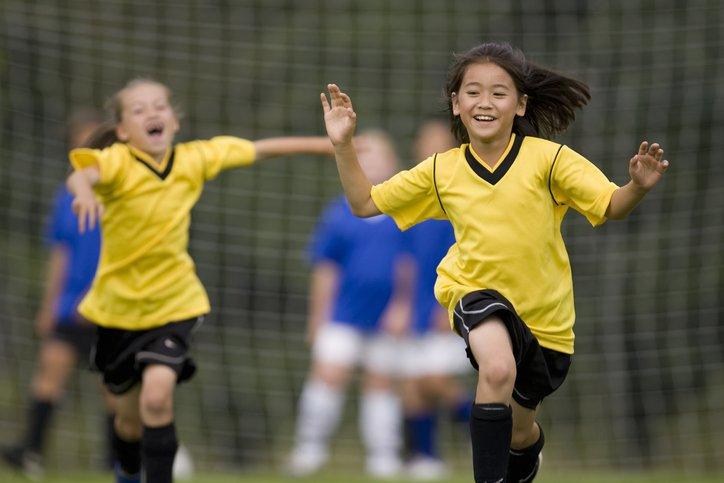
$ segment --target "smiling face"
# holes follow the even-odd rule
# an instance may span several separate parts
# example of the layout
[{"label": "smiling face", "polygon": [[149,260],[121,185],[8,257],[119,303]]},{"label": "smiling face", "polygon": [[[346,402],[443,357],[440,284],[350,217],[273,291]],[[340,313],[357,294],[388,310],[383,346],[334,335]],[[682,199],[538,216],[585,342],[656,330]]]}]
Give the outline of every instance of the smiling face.
[{"label": "smiling face", "polygon": [[527,96],[519,94],[512,78],[505,69],[492,62],[474,63],[467,66],[459,89],[452,95],[452,110],[454,115],[459,117],[466,129],[473,147],[477,144],[490,144],[498,142],[507,142],[511,134],[515,115],[523,116],[525,112]]},{"label": "smiling face", "polygon": [[163,85],[150,82],[143,82],[127,88],[119,93],[120,111],[120,119],[115,130],[119,139],[148,154],[160,161],[172,144],[175,135],[179,128],[179,122],[176,114],[170,102],[168,89]]}]

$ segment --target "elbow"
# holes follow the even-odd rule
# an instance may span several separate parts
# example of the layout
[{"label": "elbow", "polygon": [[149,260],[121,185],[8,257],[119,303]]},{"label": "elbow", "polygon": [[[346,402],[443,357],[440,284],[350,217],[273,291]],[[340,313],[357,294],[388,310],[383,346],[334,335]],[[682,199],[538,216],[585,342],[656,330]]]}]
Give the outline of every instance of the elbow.
[{"label": "elbow", "polygon": [[358,217],[365,218],[373,216],[373,212],[372,214],[363,204],[362,206],[356,205],[350,205],[350,208],[353,214]]}]

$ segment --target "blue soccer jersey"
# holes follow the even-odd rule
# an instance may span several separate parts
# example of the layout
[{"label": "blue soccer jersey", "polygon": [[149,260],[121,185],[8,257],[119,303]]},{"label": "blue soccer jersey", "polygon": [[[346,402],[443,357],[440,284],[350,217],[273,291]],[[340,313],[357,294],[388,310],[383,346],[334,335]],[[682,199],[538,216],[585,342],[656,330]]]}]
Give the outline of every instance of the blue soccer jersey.
[{"label": "blue soccer jersey", "polygon": [[413,258],[417,268],[412,311],[412,330],[417,333],[422,333],[430,329],[433,323],[432,318],[434,311],[439,305],[434,295],[434,287],[437,277],[436,268],[449,249],[455,242],[454,232],[449,221],[445,220],[428,220],[413,227],[405,232],[407,250]]},{"label": "blue soccer jersey", "polygon": [[353,215],[346,200],[342,196],[332,202],[324,212],[312,238],[310,250],[312,264],[330,260],[339,267],[339,280],[338,289],[332,312],[332,321],[352,325],[364,331],[372,331],[378,328],[378,322],[393,293],[395,273],[395,263],[403,249],[403,236],[392,219],[385,215],[363,219]]},{"label": "blue soccer jersey", "polygon": [[100,231],[97,225],[94,230],[87,230],[84,234],[80,234],[78,228],[78,220],[71,208],[73,197],[64,186],[56,195],[52,214],[47,227],[47,240],[53,246],[61,246],[66,249],[68,258],[63,280],[62,290],[55,304],[55,315],[58,324],[70,324],[77,320],[77,306],[91,285],[97,267],[100,250]]}]

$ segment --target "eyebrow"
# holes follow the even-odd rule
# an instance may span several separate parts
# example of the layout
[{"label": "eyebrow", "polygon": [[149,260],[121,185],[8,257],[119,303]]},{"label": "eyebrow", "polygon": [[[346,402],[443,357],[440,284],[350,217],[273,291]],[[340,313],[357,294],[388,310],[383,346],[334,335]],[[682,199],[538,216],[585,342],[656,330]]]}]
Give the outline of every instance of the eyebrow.
[{"label": "eyebrow", "polygon": [[[483,85],[480,82],[476,81],[471,81],[461,86],[464,87],[479,86]],[[503,88],[509,90],[510,90],[510,87],[504,84],[500,83],[496,83],[491,86],[493,88]]]}]

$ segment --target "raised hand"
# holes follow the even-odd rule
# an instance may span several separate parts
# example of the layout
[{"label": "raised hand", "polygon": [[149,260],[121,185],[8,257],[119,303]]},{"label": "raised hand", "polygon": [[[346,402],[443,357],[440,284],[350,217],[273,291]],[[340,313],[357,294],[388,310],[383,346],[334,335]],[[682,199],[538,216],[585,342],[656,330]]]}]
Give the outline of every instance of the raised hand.
[{"label": "raised hand", "polygon": [[78,224],[79,232],[83,233],[87,230],[92,230],[100,219],[104,211],[104,207],[92,193],[88,194],[77,195],[73,200],[72,209],[78,219]]},{"label": "raised hand", "polygon": [[348,95],[342,92],[336,84],[327,84],[330,99],[328,100],[326,94],[321,92],[320,97],[324,113],[326,130],[331,141],[334,146],[351,142],[356,126],[356,114],[354,111],[351,100]]},{"label": "raised hand", "polygon": [[650,145],[645,141],[640,144],[638,153],[632,157],[629,163],[629,173],[634,184],[643,189],[648,190],[652,188],[658,182],[669,167],[669,162],[662,159],[664,151],[657,142]]}]

